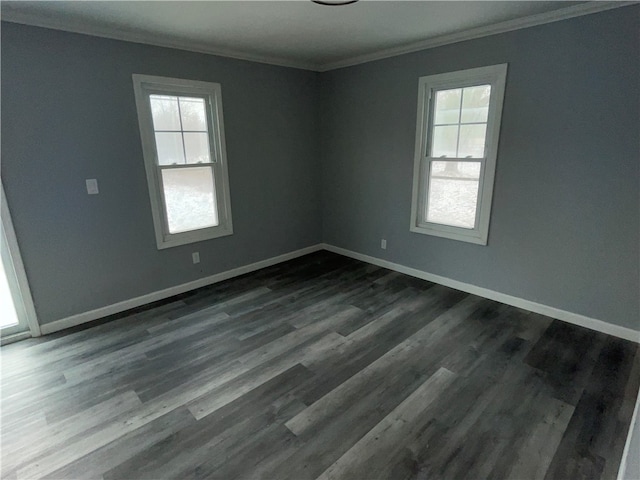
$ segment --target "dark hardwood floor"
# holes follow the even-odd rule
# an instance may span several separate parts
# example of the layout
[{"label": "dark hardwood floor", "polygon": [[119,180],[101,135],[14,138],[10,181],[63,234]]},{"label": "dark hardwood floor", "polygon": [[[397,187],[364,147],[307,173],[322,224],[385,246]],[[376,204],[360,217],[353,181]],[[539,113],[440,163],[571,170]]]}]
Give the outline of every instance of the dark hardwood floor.
[{"label": "dark hardwood floor", "polygon": [[615,479],[640,381],[640,357],[636,344],[329,253],[321,252],[214,285],[86,328],[2,347],[2,478],[131,479],[137,478],[302,479]]}]

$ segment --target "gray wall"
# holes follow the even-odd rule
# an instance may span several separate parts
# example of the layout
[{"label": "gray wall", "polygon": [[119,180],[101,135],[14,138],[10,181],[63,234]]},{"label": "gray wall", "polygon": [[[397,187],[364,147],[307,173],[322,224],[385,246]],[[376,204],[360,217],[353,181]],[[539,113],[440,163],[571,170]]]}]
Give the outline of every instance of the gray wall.
[{"label": "gray wall", "polygon": [[[2,175],[40,321],[44,323],[155,291],[324,241],[337,246],[631,328],[639,329],[639,285],[640,7],[635,6],[447,46],[322,74],[4,23],[2,29]],[[488,247],[409,232],[418,76],[506,62],[509,66]],[[158,252],[155,244],[131,81],[131,73],[172,76],[222,83],[235,235]],[[87,197],[84,178],[98,178],[101,194]],[[192,266],[190,253],[199,250],[203,263]],[[388,239],[388,250],[379,249],[381,237]]]},{"label": "gray wall", "polygon": [[[2,176],[40,323],[46,323],[318,243],[321,239],[319,165],[317,154],[317,74],[304,71],[11,24],[2,23]],[[131,79],[132,73],[177,77],[222,83],[234,231],[232,236],[160,251],[156,248]],[[84,183],[85,178],[98,178],[100,195],[87,196]],[[202,263],[193,266],[190,252],[199,250]]]},{"label": "gray wall", "polygon": [[[634,6],[419,52],[320,74],[320,105],[323,182],[323,234],[324,242],[429,272],[634,329],[640,328],[639,283],[640,7]],[[488,247],[409,232],[418,76],[501,63],[509,63]],[[380,250],[380,238],[388,239],[388,250]]]}]

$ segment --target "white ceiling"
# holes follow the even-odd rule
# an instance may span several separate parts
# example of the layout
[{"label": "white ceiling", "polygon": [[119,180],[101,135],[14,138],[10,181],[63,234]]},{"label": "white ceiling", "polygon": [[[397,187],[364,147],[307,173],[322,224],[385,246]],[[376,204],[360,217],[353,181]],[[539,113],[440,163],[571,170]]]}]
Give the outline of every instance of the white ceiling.
[{"label": "white ceiling", "polygon": [[500,1],[400,1],[365,0],[346,6],[321,6],[306,0],[272,1],[2,1],[1,12],[4,20],[145,43],[160,45],[321,71],[429,47],[616,7],[630,2]]}]

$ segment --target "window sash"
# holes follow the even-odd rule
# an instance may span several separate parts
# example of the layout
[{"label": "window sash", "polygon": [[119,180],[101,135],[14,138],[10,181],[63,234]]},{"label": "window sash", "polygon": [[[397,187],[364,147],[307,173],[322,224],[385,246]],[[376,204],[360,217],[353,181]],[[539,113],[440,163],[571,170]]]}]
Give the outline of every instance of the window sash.
[{"label": "window sash", "polygon": [[[482,201],[482,195],[484,184],[484,176],[486,165],[486,158],[450,158],[426,157],[421,160],[420,171],[420,181],[423,191],[418,200],[418,207],[419,217],[417,221],[418,226],[424,228],[441,228],[445,231],[452,232],[457,232],[464,231],[470,234],[479,232]],[[474,228],[469,228],[461,227],[435,222],[428,222],[429,194],[429,189],[431,176],[432,162],[457,162],[480,163],[480,170],[478,182],[478,191],[476,197],[476,208],[474,224]]]},{"label": "window sash", "polygon": [[[209,163],[218,163],[218,149],[216,145],[214,132],[218,131],[219,127],[215,113],[218,109],[213,107],[217,105],[215,96],[208,94],[197,93],[177,92],[171,88],[146,88],[144,90],[150,113],[151,111],[151,96],[156,95],[197,98],[204,100],[207,126],[207,133],[209,144],[210,162],[204,162],[196,165],[203,165]],[[204,131],[186,130],[182,129],[182,119],[181,121],[181,130],[155,130],[152,117],[150,117],[151,129],[154,133],[180,133],[183,143],[184,149],[184,133],[205,133]],[[154,138],[155,164],[160,166],[156,143]],[[185,155],[185,163],[186,161],[186,153]]]},{"label": "window sash", "polygon": [[[426,99],[427,119],[426,138],[424,144],[424,156],[428,158],[443,158],[447,159],[454,158],[468,158],[466,157],[433,157],[430,155],[433,148],[435,127],[439,127],[454,126],[458,127],[456,151],[459,149],[460,135],[460,127],[468,125],[486,125],[484,150],[482,157],[474,157],[475,159],[487,157],[487,142],[489,127],[490,115],[488,115],[487,121],[483,122],[478,121],[472,122],[462,122],[462,115],[463,108],[462,103],[463,99],[461,95],[459,110],[459,120],[455,123],[435,123],[435,117],[436,95],[440,91],[460,89],[491,84],[490,82],[482,81],[473,82],[466,82],[460,86],[456,85],[451,87],[430,88]],[[491,101],[495,92],[492,91],[489,106],[489,113],[491,109]]]},{"label": "window sash", "polygon": [[[210,229],[217,229],[222,223],[222,213],[220,208],[221,202],[224,202],[224,193],[221,188],[218,188],[218,184],[217,175],[222,172],[216,171],[216,164],[208,163],[203,163],[199,164],[157,166],[157,178],[162,207],[162,217],[165,241],[177,235],[182,235],[194,232],[206,231]],[[208,168],[212,171],[215,206],[218,216],[218,225],[208,227],[200,228],[174,233],[170,233],[168,213],[168,206],[162,173],[163,170],[183,170],[193,168]]]}]

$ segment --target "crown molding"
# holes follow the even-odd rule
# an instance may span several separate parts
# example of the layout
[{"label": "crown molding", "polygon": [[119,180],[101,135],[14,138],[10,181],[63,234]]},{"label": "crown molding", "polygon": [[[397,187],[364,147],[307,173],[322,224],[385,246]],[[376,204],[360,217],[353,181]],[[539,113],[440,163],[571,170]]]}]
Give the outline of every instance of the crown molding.
[{"label": "crown molding", "polygon": [[584,3],[552,11],[435,37],[397,47],[383,49],[373,53],[351,57],[335,62],[323,63],[303,62],[277,57],[250,53],[221,48],[200,42],[164,37],[152,34],[126,31],[116,28],[87,26],[75,20],[54,18],[42,15],[6,10],[2,12],[2,21],[58,30],[117,40],[183,50],[272,65],[313,71],[324,72],[441,46],[554,22],[622,7],[640,4],[640,0],[634,1],[588,1]]},{"label": "crown molding", "polygon": [[413,43],[381,50],[374,53],[351,57],[340,61],[327,63],[320,66],[318,71],[323,72],[356,65],[446,45],[493,35],[582,16],[640,3],[639,1],[588,1],[588,2],[552,11],[511,20],[490,25],[439,36]]},{"label": "crown molding", "polygon": [[319,71],[319,65],[309,62],[300,62],[273,56],[254,54],[216,47],[205,43],[194,41],[171,38],[165,38],[161,36],[147,33],[126,31],[115,28],[92,26],[87,26],[75,20],[64,20],[28,13],[12,11],[2,11],[2,21],[69,32],[110,39],[175,49],[236,59],[284,67],[315,71]]}]

